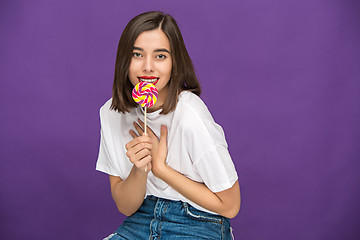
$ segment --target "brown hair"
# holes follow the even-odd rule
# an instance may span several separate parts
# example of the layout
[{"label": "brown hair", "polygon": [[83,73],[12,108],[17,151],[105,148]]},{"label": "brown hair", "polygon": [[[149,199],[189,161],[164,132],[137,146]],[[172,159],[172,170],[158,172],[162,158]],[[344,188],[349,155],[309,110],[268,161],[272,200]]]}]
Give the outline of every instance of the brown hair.
[{"label": "brown hair", "polygon": [[113,87],[113,92],[111,108],[123,113],[128,112],[133,108],[137,107],[137,103],[132,99],[132,92],[133,86],[128,77],[129,68],[133,51],[133,46],[136,39],[142,32],[152,30],[159,28],[167,35],[170,43],[172,63],[172,70],[167,98],[162,108],[161,114],[167,114],[175,109],[177,102],[178,96],[183,90],[188,90],[200,96],[201,90],[200,85],[197,79],[191,59],[188,53],[180,31],[175,20],[170,15],[157,11],[143,13],[133,18],[126,26],[121,36],[118,46],[115,67],[115,73]]}]

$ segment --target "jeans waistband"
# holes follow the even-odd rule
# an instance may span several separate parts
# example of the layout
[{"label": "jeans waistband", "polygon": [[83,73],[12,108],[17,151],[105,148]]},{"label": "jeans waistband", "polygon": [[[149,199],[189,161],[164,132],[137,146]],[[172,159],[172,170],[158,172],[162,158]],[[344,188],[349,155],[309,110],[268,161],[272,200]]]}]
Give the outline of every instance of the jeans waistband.
[{"label": "jeans waistband", "polygon": [[146,197],[146,199],[153,200],[155,201],[159,199],[159,198],[152,195],[150,195]]},{"label": "jeans waistband", "polygon": [[205,239],[231,239],[230,221],[221,215],[214,215],[197,209],[193,207],[188,203],[180,201],[161,198],[151,195],[145,197],[146,198],[138,211],[124,220],[124,223],[116,230],[116,234],[121,236],[126,239],[153,239],[157,239],[161,236],[165,239],[178,236],[176,239],[183,239],[184,236],[191,236],[191,239],[198,239],[197,236],[201,236]]}]

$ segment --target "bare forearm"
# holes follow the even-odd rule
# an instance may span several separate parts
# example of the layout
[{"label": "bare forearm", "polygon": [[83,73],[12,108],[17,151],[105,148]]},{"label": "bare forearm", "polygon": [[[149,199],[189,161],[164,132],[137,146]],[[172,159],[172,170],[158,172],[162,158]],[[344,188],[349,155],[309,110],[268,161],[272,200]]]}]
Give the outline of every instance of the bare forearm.
[{"label": "bare forearm", "polygon": [[143,202],[146,191],[147,173],[141,173],[133,167],[129,175],[126,179],[115,184],[112,190],[112,197],[116,204],[119,211],[125,215],[129,216],[136,212]]},{"label": "bare forearm", "polygon": [[217,213],[224,216],[228,216],[229,207],[214,193],[208,188],[205,184],[196,182],[190,179],[176,171],[169,166],[165,165],[161,170],[158,170],[159,176],[160,178],[182,195],[193,202],[209,210]]},{"label": "bare forearm", "polygon": [[[213,212],[215,212],[226,217],[231,218],[235,217],[238,213],[240,208],[240,189],[237,181],[230,188],[223,191],[214,193],[204,184],[196,182],[177,172],[166,164],[167,152],[167,127],[162,124],[160,134],[160,140],[150,128],[148,132],[152,142],[151,159],[152,171],[155,176],[161,179],[182,195],[191,201]],[[134,125],[140,136],[143,134],[144,123],[139,119],[139,124],[143,127],[141,128],[136,122]]]}]

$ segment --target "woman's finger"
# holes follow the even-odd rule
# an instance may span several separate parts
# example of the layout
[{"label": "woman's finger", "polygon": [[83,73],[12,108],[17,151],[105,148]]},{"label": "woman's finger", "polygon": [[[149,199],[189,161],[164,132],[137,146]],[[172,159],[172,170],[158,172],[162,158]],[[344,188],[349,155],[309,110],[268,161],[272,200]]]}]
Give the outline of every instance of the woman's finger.
[{"label": "woman's finger", "polygon": [[133,124],[135,128],[139,135],[140,136],[142,136],[144,132],[143,130],[139,125],[139,123],[138,125],[135,121]]},{"label": "woman's finger", "polygon": [[144,148],[134,147],[127,151],[126,154],[130,161],[131,162],[134,164],[137,164],[145,158],[145,157],[150,156],[151,152],[150,149]]},{"label": "woman's finger", "polygon": [[147,167],[148,165],[151,161],[151,157],[152,156],[148,155],[146,156],[140,160],[136,162],[133,162],[134,165],[138,168],[140,168],[145,169],[146,165]]},{"label": "woman's finger", "polygon": [[167,127],[165,125],[161,125],[160,141],[160,145],[165,145],[166,148],[167,142],[167,136],[168,132],[167,131]]},{"label": "woman's finger", "polygon": [[[152,139],[151,141],[150,137],[146,136],[140,136],[136,137],[125,145],[125,148],[128,150],[132,148],[136,145],[143,142],[146,143],[151,143]],[[135,132],[134,133],[135,135]]]},{"label": "woman's finger", "polygon": [[[149,134],[149,136],[154,137],[155,136],[156,137],[155,133],[153,131],[150,127],[147,126],[147,131]],[[138,121],[142,128],[143,130],[145,127],[145,123],[144,125],[143,121],[141,121],[138,117]]]},{"label": "woman's finger", "polygon": [[144,159],[146,157],[150,155],[150,150],[148,149],[143,149],[141,150],[135,154],[135,156],[133,160],[135,161],[133,162],[138,161],[142,161],[142,159]]},{"label": "woman's finger", "polygon": [[129,131],[129,132],[131,136],[135,139],[135,138],[139,136],[132,130]]},{"label": "woman's finger", "polygon": [[151,161],[149,161],[145,168],[145,172],[149,172],[151,169]]},{"label": "woman's finger", "polygon": [[144,149],[148,149],[150,151],[152,148],[152,144],[145,142],[141,142],[143,143],[140,143],[134,146],[131,150],[134,154],[138,154],[137,153]]}]

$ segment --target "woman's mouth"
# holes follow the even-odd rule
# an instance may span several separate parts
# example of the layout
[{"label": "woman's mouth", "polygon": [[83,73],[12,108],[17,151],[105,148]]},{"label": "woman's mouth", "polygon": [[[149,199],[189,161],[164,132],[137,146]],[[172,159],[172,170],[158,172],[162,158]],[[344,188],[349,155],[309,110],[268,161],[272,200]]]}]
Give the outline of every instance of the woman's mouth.
[{"label": "woman's mouth", "polygon": [[152,77],[144,76],[140,76],[142,77],[138,77],[139,82],[145,82],[154,84],[154,85],[158,82],[159,78],[151,76]]}]

